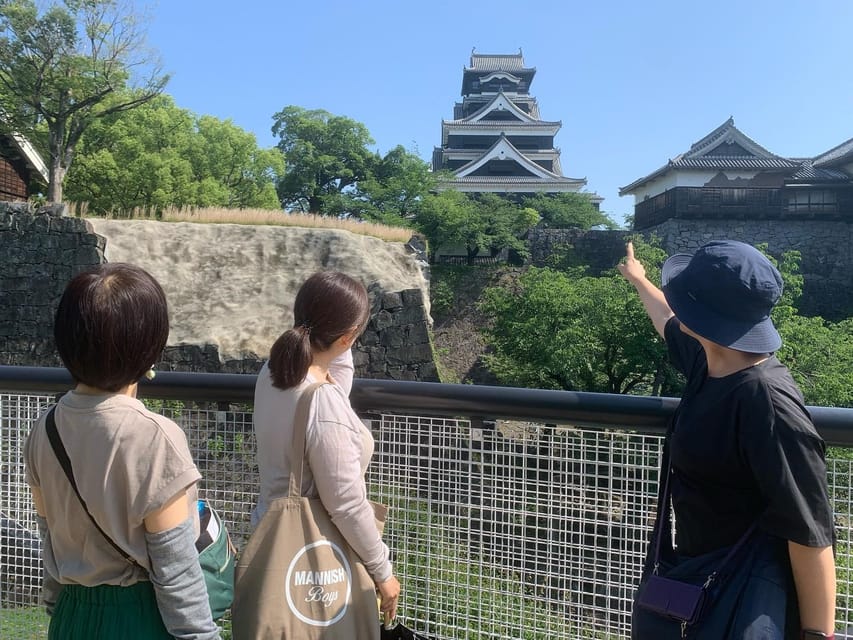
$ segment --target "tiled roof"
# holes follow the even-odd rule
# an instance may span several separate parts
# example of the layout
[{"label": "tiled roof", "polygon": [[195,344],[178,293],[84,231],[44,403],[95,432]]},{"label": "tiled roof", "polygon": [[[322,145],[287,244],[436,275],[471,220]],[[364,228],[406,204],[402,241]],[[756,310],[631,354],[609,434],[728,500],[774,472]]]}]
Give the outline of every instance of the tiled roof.
[{"label": "tiled roof", "polygon": [[676,168],[743,169],[776,169],[795,168],[798,164],[787,159],[779,157],[764,158],[752,156],[708,155],[692,158],[685,158],[681,157],[670,161],[667,166]]},{"label": "tiled roof", "polygon": [[513,145],[505,136],[501,135],[495,143],[478,158],[472,160],[454,171],[456,178],[473,177],[473,173],[481,166],[492,159],[498,158],[506,160],[513,160],[527,171],[546,180],[561,180],[563,176],[546,169],[526,156]]},{"label": "tiled roof", "polygon": [[734,121],[731,116],[729,119],[710,133],[696,143],[692,144],[689,151],[680,155],[687,156],[692,156],[701,155],[703,149],[711,147],[722,138],[726,136],[736,139],[744,143],[754,155],[763,156],[771,156],[778,157],[746,135],[734,126]]},{"label": "tiled roof", "polygon": [[[666,165],[620,189],[620,195],[624,195],[674,169],[700,169],[723,170],[727,169],[772,170],[797,169],[801,162],[773,154],[737,129],[731,116],[726,122],[692,145],[689,150],[668,161]],[[737,149],[738,153],[734,154],[717,152],[728,147]]]},{"label": "tiled roof", "polygon": [[809,161],[803,163],[798,171],[791,176],[791,180],[799,181],[802,180],[808,180],[833,182],[838,181],[847,182],[851,182],[851,177],[842,171],[828,168],[816,167]]},{"label": "tiled roof", "polygon": [[531,121],[509,120],[483,120],[471,122],[466,119],[458,120],[443,120],[441,125],[452,125],[476,128],[480,127],[485,128],[512,128],[516,127],[533,128],[550,128],[555,126],[562,127],[561,121],[545,121],[541,120]]},{"label": "tiled roof", "polygon": [[820,165],[829,164],[849,157],[852,162],[853,160],[853,137],[851,139],[818,156],[813,159],[813,164]]},{"label": "tiled roof", "polygon": [[586,183],[586,178],[572,178],[562,176],[548,179],[531,176],[466,176],[452,179],[450,182],[474,182],[497,183],[522,184],[538,183],[547,184],[556,182],[561,183]]},{"label": "tiled roof", "polygon": [[521,53],[515,54],[482,54],[472,53],[470,61],[470,66],[468,69],[476,71],[520,71],[528,69],[524,65],[523,56]]},{"label": "tiled roof", "polygon": [[486,121],[472,122],[442,120],[442,145],[447,146],[450,135],[465,135],[460,132],[470,132],[477,135],[496,135],[508,132],[512,135],[523,135],[527,134],[534,135],[551,136],[556,135],[561,127],[561,122],[536,121],[532,122],[510,121]]},{"label": "tiled roof", "polygon": [[[496,94],[493,98],[483,105],[477,110],[464,118],[453,120],[453,122],[481,122],[483,116],[494,110],[505,110],[514,114],[517,118],[516,122],[530,122],[538,119],[525,112],[516,105],[505,93],[501,91]],[[505,106],[501,107],[499,106],[502,101]]]},{"label": "tiled roof", "polygon": [[[446,156],[458,159],[466,156],[475,157],[481,156],[487,149],[456,148],[446,147],[434,147]],[[524,150],[523,154],[527,157],[543,160],[555,159],[560,156],[561,151],[556,148],[545,148],[533,150]]]}]

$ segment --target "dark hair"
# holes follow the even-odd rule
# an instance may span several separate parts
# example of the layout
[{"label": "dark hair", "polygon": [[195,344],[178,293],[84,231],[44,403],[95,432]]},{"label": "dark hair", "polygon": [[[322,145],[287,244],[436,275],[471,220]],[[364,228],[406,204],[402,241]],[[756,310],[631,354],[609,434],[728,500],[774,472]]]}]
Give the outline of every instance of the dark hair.
[{"label": "dark hair", "polygon": [[285,390],[300,384],[305,377],[313,360],[313,350],[322,351],[328,350],[336,340],[356,327],[362,331],[369,317],[369,301],[367,291],[361,282],[343,273],[335,271],[324,271],[313,274],[300,287],[294,302],[294,327],[282,333],[271,348],[269,367],[274,386]]},{"label": "dark hair", "polygon": [[75,381],[103,390],[116,391],[138,380],[159,358],[165,346],[169,332],[168,310],[165,295],[159,283],[149,274],[138,266],[121,263],[111,263],[80,273],[69,282],[62,296],[55,316],[54,335],[60,357]]}]

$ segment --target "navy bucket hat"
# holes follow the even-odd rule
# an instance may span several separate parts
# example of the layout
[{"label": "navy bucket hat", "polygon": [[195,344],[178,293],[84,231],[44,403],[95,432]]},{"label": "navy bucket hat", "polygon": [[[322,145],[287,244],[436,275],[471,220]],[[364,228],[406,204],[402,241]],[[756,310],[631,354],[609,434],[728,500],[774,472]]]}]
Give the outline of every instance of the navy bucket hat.
[{"label": "navy bucket hat", "polygon": [[783,286],[781,275],[763,254],[750,245],[736,241],[723,240],[710,242],[699,248],[694,255],[678,254],[671,256],[664,264],[662,270],[662,290],[670,307],[681,322],[695,333],[722,346],[750,353],[765,353],[777,351],[783,342],[770,318],[770,312],[781,297]]}]

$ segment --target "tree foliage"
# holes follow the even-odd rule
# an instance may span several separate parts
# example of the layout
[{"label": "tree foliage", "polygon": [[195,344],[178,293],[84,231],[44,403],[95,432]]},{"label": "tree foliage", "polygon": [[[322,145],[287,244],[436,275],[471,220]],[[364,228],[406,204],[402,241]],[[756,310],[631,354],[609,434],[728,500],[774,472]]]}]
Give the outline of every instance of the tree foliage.
[{"label": "tree foliage", "polygon": [[94,122],[111,114],[136,108],[160,94],[168,79],[146,47],[139,19],[130,2],[119,0],[65,0],[61,5],[52,4],[41,14],[35,0],[3,0],[0,5],[0,108],[9,127],[34,140],[47,153],[49,170],[48,201],[61,202],[65,176],[71,166],[82,135]]},{"label": "tree foliage", "polygon": [[176,106],[170,96],[162,95],[132,111],[114,113],[92,124],[80,143],[77,160],[68,177],[66,192],[68,201],[88,203],[89,210],[97,213],[128,214],[136,208],[157,212],[168,206],[217,206],[233,208],[279,208],[274,181],[283,171],[283,158],[277,149],[260,150],[253,134],[244,131],[229,121],[222,121],[210,116],[198,116]]},{"label": "tree foliage", "polygon": [[448,190],[435,194],[429,194],[423,198],[416,216],[417,226],[430,242],[433,254],[442,247],[464,246],[469,262],[484,250],[493,256],[505,249],[511,249],[523,255],[527,252],[526,245],[521,236],[539,219],[538,213],[532,209],[521,207],[495,194],[480,194],[477,198],[454,190]]},{"label": "tree foliage", "polygon": [[[667,362],[665,346],[655,332],[632,286],[617,273],[591,278],[583,267],[571,266],[564,270],[528,268],[516,283],[487,290],[481,308],[491,320],[484,332],[492,351],[486,362],[502,383],[529,387],[620,393],[650,393],[654,395],[680,395],[682,382]],[[834,324],[819,317],[800,317],[797,306],[803,291],[799,251],[786,252],[776,263],[785,282],[783,296],[773,312],[773,320],[784,341],[778,355],[801,387],[808,405],[853,407],[853,317]],[[634,239],[636,253],[652,282],[660,283],[660,267],[666,255],[656,244]]]},{"label": "tree foliage", "polygon": [[464,247],[470,261],[484,250],[493,256],[507,248],[522,256],[526,256],[527,248],[523,238],[528,230],[536,224],[558,227],[589,229],[594,226],[616,227],[614,223],[604,214],[597,210],[587,195],[579,193],[555,194],[538,194],[517,201],[494,193],[468,194],[448,190],[440,193],[422,197],[416,210],[415,217],[418,228],[429,238],[433,253],[453,247]]},{"label": "tree foliage", "polygon": [[[806,317],[798,315],[798,304],[803,292],[803,278],[800,272],[801,253],[797,251],[785,252],[778,262],[768,255],[778,268],[784,280],[783,297],[772,313],[773,320],[783,340],[783,344],[777,355],[782,362],[788,366],[802,390],[807,403],[815,405],[853,407],[853,317],[837,323],[829,322],[818,316]],[[766,246],[758,247],[766,252]]]},{"label": "tree foliage", "polygon": [[565,228],[588,229],[599,226],[609,229],[616,229],[616,223],[596,207],[588,194],[581,192],[548,194],[542,193],[527,197],[522,200],[522,206],[534,209],[540,214],[542,225],[553,228]]},{"label": "tree foliage", "polygon": [[221,120],[205,114],[196,120],[196,133],[191,158],[197,179],[214,182],[218,187],[219,197],[212,204],[232,208],[259,208],[276,209],[280,208],[275,186],[285,169],[284,158],[277,149],[260,149],[255,136],[237,126],[230,120]]},{"label": "tree foliage", "polygon": [[[518,386],[592,392],[669,394],[678,386],[674,372],[667,362],[666,352],[631,285],[615,269],[606,277],[591,277],[578,267],[565,272],[546,268],[528,268],[513,287],[497,287],[486,290],[481,308],[492,321],[484,331],[492,353],[485,358],[489,367],[502,383]],[[659,266],[665,257],[664,251],[638,240],[635,244],[636,253],[646,266],[650,279],[659,281]]]},{"label": "tree foliage", "polygon": [[361,218],[393,225],[411,224],[418,211],[425,196],[435,187],[436,181],[435,175],[430,172],[428,164],[419,157],[398,145],[375,163],[369,175],[358,183],[351,209]]},{"label": "tree foliage", "polygon": [[378,158],[368,147],[374,143],[366,126],[350,118],[334,115],[324,110],[310,110],[292,105],[273,115],[272,133],[280,138],[278,147],[285,157],[287,170],[278,183],[278,195],[284,207],[297,207],[306,212],[325,214],[342,208],[342,196],[353,189],[358,182],[369,177]]}]

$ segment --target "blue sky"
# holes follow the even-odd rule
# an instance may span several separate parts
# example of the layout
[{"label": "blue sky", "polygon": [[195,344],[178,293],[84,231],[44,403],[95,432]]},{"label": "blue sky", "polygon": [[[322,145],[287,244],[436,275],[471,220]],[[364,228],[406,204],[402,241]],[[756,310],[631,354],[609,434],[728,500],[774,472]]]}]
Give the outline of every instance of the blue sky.
[{"label": "blue sky", "polygon": [[453,103],[460,98],[462,71],[474,46],[479,53],[513,53],[522,48],[526,64],[538,70],[530,91],[538,98],[542,117],[564,124],[556,139],[566,176],[588,178],[588,189],[606,198],[601,207],[619,221],[632,210],[632,197],[618,197],[618,189],[662,165],[733,115],[737,127],[772,152],[785,156],[813,156],[853,137],[853,3],[849,0],[754,0],[610,2],[472,0],[467,2],[384,0],[296,2],[292,0],[162,0],[157,4],[136,2],[149,10],[148,44],[157,51],[172,79],[166,90],[180,107],[226,119],[255,134],[262,146],[273,146],[272,115],[287,105],[320,108],[364,122],[382,153],[400,143],[428,160],[440,137],[440,119],[452,117]]}]

